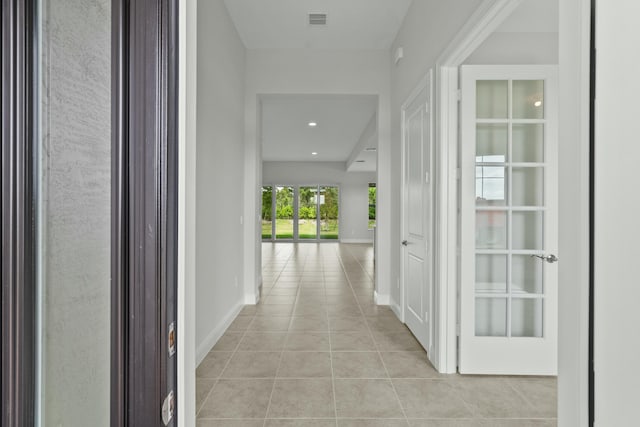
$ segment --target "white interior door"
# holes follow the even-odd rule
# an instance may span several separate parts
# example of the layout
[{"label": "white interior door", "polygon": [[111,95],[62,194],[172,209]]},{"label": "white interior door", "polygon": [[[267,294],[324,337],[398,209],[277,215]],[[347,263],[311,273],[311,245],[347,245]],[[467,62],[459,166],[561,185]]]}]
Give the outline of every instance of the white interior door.
[{"label": "white interior door", "polygon": [[462,100],[461,105],[461,264],[459,369],[461,373],[477,374],[556,375],[557,369],[557,235],[557,89],[556,66],[468,66],[461,69]]},{"label": "white interior door", "polygon": [[432,255],[431,251],[432,223],[432,190],[431,179],[432,151],[431,90],[431,72],[429,74],[403,107],[403,238],[403,303],[404,321],[424,348],[429,352],[431,348]]}]

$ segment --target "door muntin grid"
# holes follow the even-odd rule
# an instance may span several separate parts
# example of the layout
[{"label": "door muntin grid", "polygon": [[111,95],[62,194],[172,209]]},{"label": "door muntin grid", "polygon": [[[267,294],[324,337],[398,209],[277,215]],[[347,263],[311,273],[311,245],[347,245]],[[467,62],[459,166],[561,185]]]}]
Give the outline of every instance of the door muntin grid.
[{"label": "door muntin grid", "polygon": [[476,85],[476,168],[475,181],[476,199],[475,230],[476,234],[475,255],[475,335],[498,337],[543,337],[544,264],[530,255],[544,254],[545,187],[545,143],[546,121],[544,101],[545,80],[477,80]]}]

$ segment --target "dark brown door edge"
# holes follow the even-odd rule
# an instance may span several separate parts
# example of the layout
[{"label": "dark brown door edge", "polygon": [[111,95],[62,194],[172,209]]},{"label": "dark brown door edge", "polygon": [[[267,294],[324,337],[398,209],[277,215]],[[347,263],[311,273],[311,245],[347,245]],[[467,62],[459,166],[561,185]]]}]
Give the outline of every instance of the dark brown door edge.
[{"label": "dark brown door edge", "polygon": [[[177,410],[176,369],[178,355],[170,351],[170,342],[175,346],[175,334],[170,338],[170,328],[176,321],[177,170],[177,0],[142,0],[138,1],[114,0],[112,4],[113,41],[112,46],[112,330],[112,385],[111,426],[149,426],[176,425]],[[168,413],[172,409],[171,419]]]},{"label": "dark brown door edge", "polygon": [[9,427],[28,426],[34,423],[35,381],[35,293],[36,289],[35,260],[35,181],[34,176],[36,156],[34,85],[36,81],[34,61],[35,1],[25,0],[2,0],[1,31],[1,101],[2,105],[1,152],[1,188],[2,208],[1,212],[2,268],[1,320],[2,324],[1,369],[2,407],[0,425]]},{"label": "dark brown door edge", "polygon": [[36,362],[39,349],[36,342],[37,314],[37,249],[38,235],[36,216],[38,209],[37,167],[39,154],[38,111],[39,106],[37,98],[38,87],[37,70],[38,66],[38,0],[2,0],[0,36],[1,48],[1,90],[2,114],[0,162],[1,209],[2,270],[1,313],[2,338],[1,345],[1,376],[0,380],[2,397],[0,425],[11,427],[33,426],[36,422],[37,392]]}]

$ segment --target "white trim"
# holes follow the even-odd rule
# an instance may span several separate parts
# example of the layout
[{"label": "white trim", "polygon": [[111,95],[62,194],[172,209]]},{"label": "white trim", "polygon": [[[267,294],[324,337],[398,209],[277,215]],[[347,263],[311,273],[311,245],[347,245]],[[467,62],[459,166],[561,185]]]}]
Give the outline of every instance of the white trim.
[{"label": "white trim", "polygon": [[198,346],[196,353],[196,367],[201,363],[236,318],[244,306],[245,305],[239,302],[233,309],[207,336]]},{"label": "white trim", "polygon": [[374,303],[377,305],[390,305],[390,295],[388,294],[378,294],[378,292],[374,290]]},{"label": "white trim", "polygon": [[564,0],[559,2],[559,138],[559,164],[562,168],[562,178],[559,182],[559,250],[564,255],[558,265],[559,282],[558,295],[559,308],[563,313],[559,316],[558,345],[558,425],[565,427],[580,427],[588,424],[588,373],[589,261],[589,150],[590,22],[591,6],[589,0]]},{"label": "white trim", "polygon": [[456,328],[458,303],[457,298],[458,285],[457,244],[458,225],[456,220],[458,213],[457,193],[458,189],[457,173],[458,143],[458,68],[469,55],[518,7],[522,0],[485,0],[471,17],[436,61],[435,74],[435,158],[437,175],[435,193],[435,224],[437,224],[434,251],[436,255],[435,272],[434,316],[436,332],[434,338],[433,364],[440,373],[455,373],[457,369],[457,337]]},{"label": "white trim", "polygon": [[196,386],[195,372],[196,366],[196,343],[195,332],[196,328],[195,309],[196,304],[195,287],[195,225],[196,137],[195,132],[196,126],[197,68],[196,64],[197,50],[197,0],[187,0],[179,3],[179,28],[178,119],[179,123],[178,148],[178,237],[177,274],[177,353],[178,357],[177,370],[177,407],[179,407],[177,423],[182,426],[195,426],[196,400],[195,390]]},{"label": "white trim", "polygon": [[404,322],[404,320],[402,317],[402,310],[399,304],[398,304],[394,301],[390,301],[390,303],[389,305],[391,309],[402,322]]},{"label": "white trim", "polygon": [[[249,305],[253,305],[257,304],[259,300],[259,296],[255,293],[245,293],[244,300],[244,304]],[[262,284],[259,285],[262,286]]]},{"label": "white trim", "polygon": [[339,239],[340,243],[349,244],[373,244],[373,239]]}]

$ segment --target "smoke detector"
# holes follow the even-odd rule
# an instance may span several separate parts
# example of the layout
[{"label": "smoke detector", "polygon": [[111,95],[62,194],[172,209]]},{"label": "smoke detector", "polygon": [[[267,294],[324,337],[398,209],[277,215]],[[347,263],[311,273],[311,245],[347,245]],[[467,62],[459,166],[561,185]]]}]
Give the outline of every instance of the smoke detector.
[{"label": "smoke detector", "polygon": [[309,19],[309,25],[315,26],[318,25],[322,26],[327,24],[327,14],[319,13],[311,13],[308,15]]}]

